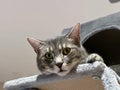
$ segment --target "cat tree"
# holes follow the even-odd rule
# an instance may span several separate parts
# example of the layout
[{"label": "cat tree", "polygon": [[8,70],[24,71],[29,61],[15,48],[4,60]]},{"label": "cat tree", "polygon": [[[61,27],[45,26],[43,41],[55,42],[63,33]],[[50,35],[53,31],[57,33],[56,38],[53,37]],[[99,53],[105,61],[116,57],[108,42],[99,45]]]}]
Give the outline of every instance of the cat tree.
[{"label": "cat tree", "polygon": [[[105,64],[101,62],[98,62],[98,61],[91,64],[86,64],[78,65],[78,66],[75,73],[70,74],[64,77],[61,77],[54,75],[47,76],[39,75],[32,76],[18,79],[9,81],[4,84],[4,89],[7,90],[27,90],[27,88],[34,87],[40,87],[48,85],[50,83],[51,85],[56,83],[59,82],[63,82],[68,80],[72,82],[73,79],[83,77],[81,76],[90,75],[96,75],[100,76],[100,78],[104,87],[104,90],[120,90],[120,84],[119,86],[120,80],[120,79],[118,75],[120,75],[120,54],[119,56],[120,48],[120,12],[115,14],[100,18],[96,20],[91,21],[87,23],[82,24],[81,29],[81,38],[82,42],[81,42],[87,50],[89,52],[95,52],[99,54],[104,58],[105,62]],[[63,31],[63,34],[66,34],[71,29],[67,29]],[[110,68],[106,66],[110,66],[112,68]],[[80,88],[76,89],[79,90],[79,89]],[[71,90],[73,90],[72,88]],[[76,90],[75,88],[74,90]]]},{"label": "cat tree", "polygon": [[[54,75],[46,76],[34,75],[36,76],[27,77],[14,80],[6,82],[4,86],[5,90],[31,90],[28,88],[35,87],[42,87],[42,85],[49,83],[51,83],[58,82],[62,80],[66,80],[75,78],[84,76],[85,75],[95,75],[100,76],[101,79],[104,86],[104,89],[107,90],[120,90],[120,84],[119,86],[120,78],[111,68],[107,67],[104,63],[99,62],[95,62],[91,64],[87,64],[79,65],[78,66],[76,70],[77,73],[75,74],[71,74],[64,77],[59,77]],[[62,88],[58,89],[60,90]],[[79,90],[79,88],[77,89]],[[71,90],[70,88],[69,90]]]}]

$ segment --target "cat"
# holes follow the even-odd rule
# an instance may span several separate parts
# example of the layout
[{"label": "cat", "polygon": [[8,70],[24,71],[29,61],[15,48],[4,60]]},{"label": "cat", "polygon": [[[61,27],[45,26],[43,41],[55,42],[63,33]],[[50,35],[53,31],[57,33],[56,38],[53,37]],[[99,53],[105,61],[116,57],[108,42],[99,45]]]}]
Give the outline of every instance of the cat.
[{"label": "cat", "polygon": [[80,39],[80,23],[77,23],[79,24],[75,25],[70,32],[63,36],[59,36],[53,39],[46,40],[44,41],[32,38],[27,38],[28,41],[33,48],[35,52],[37,55],[37,66],[39,70],[42,74],[48,75],[51,74],[56,74],[60,76],[64,76],[72,72],[73,72],[77,71],[74,69],[76,68],[78,64],[89,63],[91,63],[97,60],[98,61],[103,61],[102,57],[97,54],[93,53],[94,54],[88,54],[84,47],[82,45]]}]

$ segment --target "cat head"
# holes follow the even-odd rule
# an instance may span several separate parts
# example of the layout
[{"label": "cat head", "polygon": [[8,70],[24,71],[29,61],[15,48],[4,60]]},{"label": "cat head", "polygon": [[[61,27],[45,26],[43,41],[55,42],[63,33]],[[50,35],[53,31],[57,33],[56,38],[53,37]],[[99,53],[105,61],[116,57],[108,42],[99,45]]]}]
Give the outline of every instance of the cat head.
[{"label": "cat head", "polygon": [[58,75],[63,76],[69,73],[80,61],[82,48],[80,44],[80,25],[79,23],[70,31],[72,32],[70,32],[64,36],[60,36],[53,39],[48,40],[44,41],[38,40],[33,38],[29,38],[27,39],[30,44],[33,48],[37,55],[37,63],[38,69],[39,69],[41,73],[45,74],[49,74],[56,73]]}]

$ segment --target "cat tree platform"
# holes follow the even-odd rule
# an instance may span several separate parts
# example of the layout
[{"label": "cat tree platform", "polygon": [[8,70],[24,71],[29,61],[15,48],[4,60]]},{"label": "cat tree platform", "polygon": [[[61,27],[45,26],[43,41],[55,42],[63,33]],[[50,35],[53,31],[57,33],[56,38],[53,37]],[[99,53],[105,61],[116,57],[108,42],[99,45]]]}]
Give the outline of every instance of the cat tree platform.
[{"label": "cat tree platform", "polygon": [[[88,22],[81,25],[81,42],[87,50],[88,52],[92,52],[100,54],[104,59],[105,60],[105,64],[102,63],[100,62],[96,62],[92,64],[87,64],[79,65],[77,69],[76,68],[76,73],[68,75],[64,77],[60,77],[55,75],[46,76],[40,75],[31,76],[9,81],[4,84],[4,89],[7,90],[30,90],[27,88],[34,87],[39,87],[44,90],[80,90],[81,86],[82,86],[80,81],[82,81],[83,76],[96,74],[100,76],[101,77],[101,81],[99,80],[96,82],[104,84],[103,85],[103,87],[99,87],[99,90],[116,90],[120,90],[120,85],[118,84],[118,80],[120,84],[120,79],[118,75],[120,75],[120,54],[119,56],[120,48],[120,12],[118,13],[117,13],[104,17]],[[91,90],[98,90],[98,88],[94,89],[96,88],[89,87],[89,82],[86,87],[91,88]],[[63,31],[63,34],[65,34],[71,30],[69,29],[67,29]],[[113,70],[112,70],[108,67],[106,66],[110,66]],[[95,81],[94,85],[97,85]],[[101,65],[101,64],[102,64],[102,68]],[[86,84],[85,82],[84,85]]]}]

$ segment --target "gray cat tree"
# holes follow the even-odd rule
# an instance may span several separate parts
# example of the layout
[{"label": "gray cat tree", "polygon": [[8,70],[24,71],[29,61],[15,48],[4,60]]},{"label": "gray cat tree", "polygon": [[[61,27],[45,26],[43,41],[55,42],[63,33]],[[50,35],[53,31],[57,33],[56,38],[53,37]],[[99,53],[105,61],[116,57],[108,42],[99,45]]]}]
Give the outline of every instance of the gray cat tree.
[{"label": "gray cat tree", "polygon": [[[78,65],[78,66],[75,73],[70,74],[64,77],[60,77],[55,75],[48,75],[50,76],[42,75],[38,75],[27,77],[9,81],[4,84],[4,89],[7,90],[30,90],[27,88],[34,87],[40,87],[45,86],[49,84],[55,84],[59,82],[63,83],[68,80],[68,85],[69,83],[69,82],[76,78],[79,78],[86,75],[98,75],[101,79],[104,89],[105,90],[120,90],[120,77],[117,75],[120,75],[120,35],[120,12],[115,14],[114,14],[104,17],[85,23],[81,25],[81,42],[87,50],[87,51],[92,53],[93,52],[100,54],[104,59],[105,60],[105,64],[97,61],[93,63]],[[63,34],[65,34],[71,30],[69,29],[67,29],[63,31]],[[69,89],[69,87],[66,89],[63,89],[65,90],[80,90],[79,88],[75,89]],[[60,90],[63,90],[61,87]],[[67,85],[65,84],[64,84],[65,86]],[[109,68],[110,67],[112,68]]]}]

